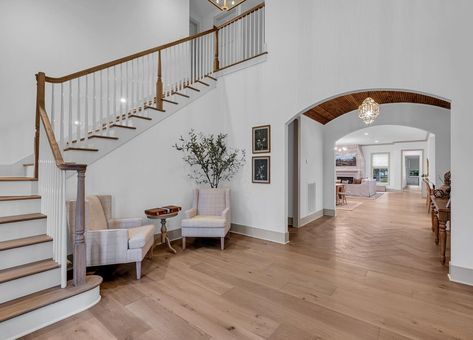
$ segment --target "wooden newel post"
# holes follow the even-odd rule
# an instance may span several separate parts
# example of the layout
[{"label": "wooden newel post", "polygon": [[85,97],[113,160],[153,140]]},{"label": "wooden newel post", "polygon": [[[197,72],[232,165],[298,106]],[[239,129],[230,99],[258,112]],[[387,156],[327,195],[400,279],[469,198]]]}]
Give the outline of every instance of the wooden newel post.
[{"label": "wooden newel post", "polygon": [[215,31],[215,36],[214,55],[214,64],[213,71],[216,72],[219,70],[219,29],[215,26],[214,25]]},{"label": "wooden newel post", "polygon": [[163,110],[163,91],[162,72],[161,51],[158,52],[157,70],[158,74],[157,74],[156,95],[156,108],[160,110]]},{"label": "wooden newel post", "polygon": [[37,97],[35,123],[34,149],[34,157],[35,155],[34,164],[34,178],[38,178],[39,174],[39,149],[40,127],[40,107],[44,108],[45,104],[45,73],[40,72],[36,74],[37,86]]},{"label": "wooden newel post", "polygon": [[76,210],[75,221],[74,242],[73,265],[73,282],[74,286],[80,286],[86,282],[86,247],[84,234],[85,228],[85,176],[86,168],[77,169],[77,189]]}]

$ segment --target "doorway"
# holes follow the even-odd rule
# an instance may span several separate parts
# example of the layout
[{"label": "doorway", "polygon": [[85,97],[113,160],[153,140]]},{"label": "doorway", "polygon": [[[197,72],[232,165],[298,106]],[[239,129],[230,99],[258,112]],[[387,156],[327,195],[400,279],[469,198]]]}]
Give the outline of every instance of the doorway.
[{"label": "doorway", "polygon": [[422,183],[421,181],[421,177],[423,173],[423,150],[402,150],[402,190],[409,190],[420,191]]},{"label": "doorway", "polygon": [[288,195],[287,199],[288,205],[288,222],[287,220],[288,227],[298,227],[300,218],[299,215],[299,197],[300,193],[299,174],[300,144],[300,119],[296,117],[288,126],[288,174]]}]

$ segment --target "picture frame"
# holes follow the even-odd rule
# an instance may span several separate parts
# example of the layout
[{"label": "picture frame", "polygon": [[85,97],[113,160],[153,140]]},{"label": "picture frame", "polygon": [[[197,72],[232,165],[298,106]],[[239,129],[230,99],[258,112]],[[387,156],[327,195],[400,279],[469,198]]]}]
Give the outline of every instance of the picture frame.
[{"label": "picture frame", "polygon": [[266,153],[271,153],[271,125],[263,125],[261,126],[257,126],[252,128],[252,150],[253,154]]},{"label": "picture frame", "polygon": [[271,174],[271,163],[270,156],[256,156],[252,158],[252,182],[255,183],[266,184],[270,184],[271,180],[270,176]]}]

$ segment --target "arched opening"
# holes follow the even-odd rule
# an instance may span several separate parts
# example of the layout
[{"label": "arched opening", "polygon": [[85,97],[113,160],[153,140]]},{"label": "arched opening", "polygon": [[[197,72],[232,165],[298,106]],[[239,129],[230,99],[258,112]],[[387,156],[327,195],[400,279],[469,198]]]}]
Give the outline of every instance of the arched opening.
[{"label": "arched opening", "polygon": [[[390,155],[388,162],[396,164],[396,170],[391,166],[386,177],[389,183],[384,183],[387,192],[395,191],[400,192],[409,189],[422,189],[414,184],[426,174],[433,183],[442,184],[439,180],[446,171],[450,170],[450,102],[440,97],[412,91],[383,89],[381,90],[364,90],[341,94],[317,103],[303,111],[295,117],[299,123],[299,137],[292,141],[300,143],[293,150],[298,153],[298,162],[297,169],[298,187],[292,191],[297,192],[299,206],[295,208],[299,214],[297,226],[301,227],[323,216],[335,216],[337,212],[336,197],[336,185],[337,179],[335,146],[346,144],[351,134],[362,133],[375,134],[376,130],[380,133],[377,144],[397,144],[394,157]],[[380,103],[381,113],[374,123],[368,126],[358,118],[358,107],[368,95]],[[363,177],[371,178],[375,175],[379,181],[383,176],[382,169],[377,168],[373,174],[372,157],[374,151],[369,153],[369,162],[365,163]],[[390,132],[391,138],[389,143],[384,138]],[[411,146],[393,142],[410,142]],[[420,192],[416,192],[414,196],[421,200]],[[412,135],[408,140],[404,137],[408,132]],[[287,123],[288,130],[294,118]],[[288,184],[292,177],[288,171]],[[392,133],[398,133],[398,138],[393,137]],[[309,210],[310,202],[315,209]],[[288,167],[293,165],[289,163],[289,151],[288,154]],[[315,205],[310,195],[314,195]],[[415,145],[416,141],[424,146]],[[315,193],[309,190],[315,187]],[[417,167],[415,159],[419,159]]]}]

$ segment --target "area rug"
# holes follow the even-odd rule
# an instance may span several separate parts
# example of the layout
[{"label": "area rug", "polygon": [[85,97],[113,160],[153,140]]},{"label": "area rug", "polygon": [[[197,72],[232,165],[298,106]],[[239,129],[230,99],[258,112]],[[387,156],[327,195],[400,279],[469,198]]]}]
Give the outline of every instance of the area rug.
[{"label": "area rug", "polygon": [[349,196],[347,197],[351,197],[355,199],[364,199],[375,200],[384,195],[386,193],[384,192],[379,192],[374,195],[370,197],[356,196]]},{"label": "area rug", "polygon": [[344,210],[351,211],[355,209],[359,206],[363,204],[362,202],[347,202],[347,204],[345,205],[340,205],[335,208],[338,210]]}]

